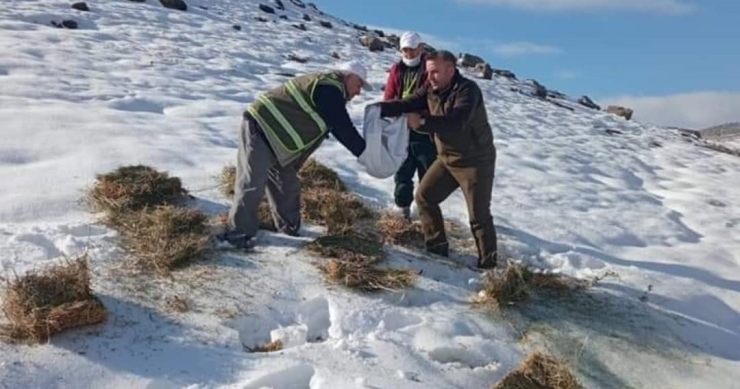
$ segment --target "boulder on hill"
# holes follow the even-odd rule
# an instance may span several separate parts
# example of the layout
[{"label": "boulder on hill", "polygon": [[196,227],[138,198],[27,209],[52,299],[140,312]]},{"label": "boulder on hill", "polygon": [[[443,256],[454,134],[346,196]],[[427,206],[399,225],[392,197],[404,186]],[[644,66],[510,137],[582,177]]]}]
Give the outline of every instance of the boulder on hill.
[{"label": "boulder on hill", "polygon": [[606,112],[620,116],[626,119],[627,120],[631,120],[633,114],[633,110],[629,108],[623,107],[621,106],[611,105],[607,107]]}]

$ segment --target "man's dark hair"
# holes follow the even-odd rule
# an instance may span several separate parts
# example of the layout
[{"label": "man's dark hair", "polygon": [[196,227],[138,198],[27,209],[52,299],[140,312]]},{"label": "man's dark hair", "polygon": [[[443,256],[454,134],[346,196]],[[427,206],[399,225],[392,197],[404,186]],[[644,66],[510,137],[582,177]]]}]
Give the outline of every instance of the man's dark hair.
[{"label": "man's dark hair", "polygon": [[426,60],[442,60],[443,62],[447,62],[456,65],[457,59],[454,54],[449,51],[445,50],[438,50],[430,53],[426,55]]}]

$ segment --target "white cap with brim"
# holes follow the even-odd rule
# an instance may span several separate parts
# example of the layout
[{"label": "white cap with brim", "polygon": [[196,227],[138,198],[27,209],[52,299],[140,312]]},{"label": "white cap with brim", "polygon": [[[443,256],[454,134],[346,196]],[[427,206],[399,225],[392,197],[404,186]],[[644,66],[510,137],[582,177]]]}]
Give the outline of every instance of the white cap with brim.
[{"label": "white cap with brim", "polygon": [[408,48],[411,49],[417,49],[422,42],[420,35],[414,32],[406,32],[401,35],[400,41],[400,49]]},{"label": "white cap with brim", "polygon": [[367,81],[367,71],[365,67],[357,61],[350,61],[341,64],[338,66],[338,70],[350,72],[358,76],[362,80],[363,84],[363,89],[370,91],[374,89]]}]

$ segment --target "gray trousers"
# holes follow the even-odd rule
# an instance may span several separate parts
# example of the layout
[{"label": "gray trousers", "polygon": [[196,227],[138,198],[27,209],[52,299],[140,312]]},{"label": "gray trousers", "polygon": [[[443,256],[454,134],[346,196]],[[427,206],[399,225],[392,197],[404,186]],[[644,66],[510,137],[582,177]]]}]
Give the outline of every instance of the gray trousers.
[{"label": "gray trousers", "polygon": [[297,175],[298,171],[312,151],[307,152],[294,162],[285,167],[281,167],[262,134],[258,124],[249,118],[245,118],[242,123],[238,138],[238,149],[234,195],[229,214],[229,236],[245,236],[249,238],[254,237],[259,229],[260,223],[258,215],[258,207],[266,192],[275,225],[279,231],[288,231],[297,232],[301,224],[300,206],[301,200],[301,185]]}]

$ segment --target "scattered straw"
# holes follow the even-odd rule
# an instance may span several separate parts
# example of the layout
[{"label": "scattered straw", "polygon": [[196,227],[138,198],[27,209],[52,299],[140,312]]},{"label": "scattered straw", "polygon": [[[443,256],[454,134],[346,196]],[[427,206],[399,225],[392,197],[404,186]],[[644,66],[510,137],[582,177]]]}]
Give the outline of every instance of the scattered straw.
[{"label": "scattered straw", "polygon": [[219,188],[223,196],[227,198],[232,198],[235,192],[236,171],[236,167],[233,165],[226,165],[222,170],[221,174],[217,177],[219,184]]},{"label": "scattered straw", "polygon": [[417,274],[407,269],[396,269],[382,268],[377,266],[384,256],[382,243],[352,231],[347,231],[342,234],[319,237],[308,245],[308,249],[330,259],[328,262],[319,264],[318,268],[326,277],[329,282],[365,292],[388,291],[396,291],[404,289],[412,285],[416,278]]},{"label": "scattered straw", "polygon": [[263,345],[254,347],[250,347],[244,346],[245,350],[252,353],[259,353],[274,352],[279,351],[283,349],[283,343],[279,340],[274,341]]},{"label": "scattered straw", "polygon": [[320,270],[325,274],[329,281],[350,288],[367,292],[386,291],[400,291],[414,284],[417,274],[407,269],[389,269],[376,267],[372,261],[356,261],[332,259],[327,263],[320,266]]},{"label": "scattered straw", "polygon": [[328,234],[335,234],[348,229],[355,225],[359,220],[373,218],[373,212],[367,208],[361,200],[352,193],[318,188],[311,188],[303,191],[302,196],[302,205],[301,210],[302,218],[306,221],[327,227]]},{"label": "scattered straw", "polygon": [[174,269],[190,262],[207,253],[210,248],[210,234],[207,215],[196,209],[179,207],[167,205],[125,215],[121,218],[122,234],[125,247],[135,256],[138,264],[145,268],[162,272]]},{"label": "scattered straw", "polygon": [[345,233],[334,235],[327,235],[319,237],[307,245],[308,250],[329,258],[335,258],[341,260],[353,260],[358,258],[361,260],[367,260],[371,262],[375,262],[381,260],[384,254],[382,243],[375,240],[367,236],[351,231],[346,231]]},{"label": "scattered straw", "polygon": [[564,361],[547,356],[540,352],[535,352],[528,357],[517,369],[509,374],[501,381],[492,388],[495,389],[580,389],[583,388],[569,369]]},{"label": "scattered straw", "polygon": [[106,212],[105,222],[110,225],[117,225],[117,217],[128,212],[140,210],[151,206],[181,203],[187,199],[187,192],[182,186],[180,179],[175,177],[169,177],[167,173],[157,171],[150,167],[142,165],[134,165],[120,167],[112,172],[98,175],[95,185],[87,191],[87,198],[94,212]]},{"label": "scattered straw", "polygon": [[78,327],[100,323],[106,319],[107,314],[103,304],[91,293],[89,268],[86,255],[81,257],[46,267],[40,271],[32,271],[14,280],[7,283],[2,309],[11,324],[3,328],[3,335],[11,340],[29,340],[39,342],[45,341],[53,334]]},{"label": "scattered straw", "polygon": [[313,158],[309,158],[302,166],[298,173],[303,189],[323,189],[341,192],[346,192],[347,188],[335,171],[319,162]]},{"label": "scattered straw", "polygon": [[587,287],[588,283],[560,275],[536,273],[519,264],[511,264],[504,269],[495,269],[486,273],[484,280],[484,287],[476,303],[491,306],[497,309],[526,300],[536,289],[569,290]]},{"label": "scattered straw", "polygon": [[376,224],[378,230],[386,243],[399,245],[416,248],[424,248],[424,238],[420,224],[415,222],[411,222],[399,214],[390,212],[386,212],[381,215]]}]

